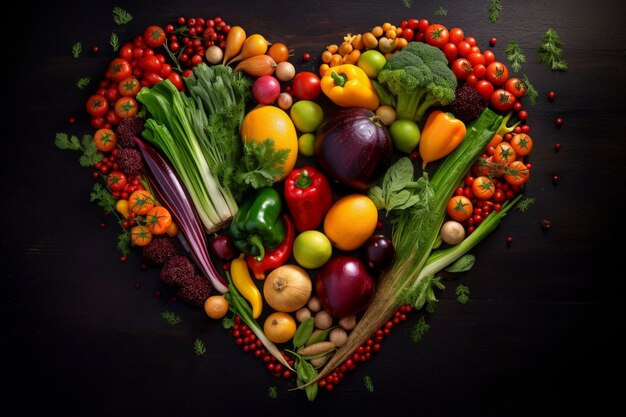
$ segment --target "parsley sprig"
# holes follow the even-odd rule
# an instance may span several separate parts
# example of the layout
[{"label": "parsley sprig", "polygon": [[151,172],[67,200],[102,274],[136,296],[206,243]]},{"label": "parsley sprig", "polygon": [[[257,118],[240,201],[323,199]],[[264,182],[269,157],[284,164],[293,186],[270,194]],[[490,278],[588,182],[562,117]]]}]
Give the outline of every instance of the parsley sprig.
[{"label": "parsley sprig", "polygon": [[84,167],[91,167],[103,159],[103,155],[98,151],[91,135],[84,135],[81,141],[74,135],[70,135],[61,132],[56,134],[55,139],[55,144],[59,149],[66,150],[81,151],[82,153],[79,159],[80,165]]},{"label": "parsley sprig", "polygon": [[469,300],[470,292],[469,287],[466,286],[462,284],[460,284],[455,288],[455,293],[457,297],[457,301],[462,304],[466,304]]},{"label": "parsley sprig", "polygon": [[83,50],[81,42],[77,42],[73,44],[72,49],[72,54],[75,59],[79,58],[79,57]]},{"label": "parsley sprig", "polygon": [[76,85],[79,89],[83,89],[87,86],[88,86],[91,80],[91,78],[89,77],[83,77],[78,80],[77,79]]},{"label": "parsley sprig", "polygon": [[171,311],[167,310],[168,311],[163,311],[161,314],[161,318],[167,322],[170,326],[175,326],[181,323],[182,323],[182,321],[181,317],[177,314]]}]

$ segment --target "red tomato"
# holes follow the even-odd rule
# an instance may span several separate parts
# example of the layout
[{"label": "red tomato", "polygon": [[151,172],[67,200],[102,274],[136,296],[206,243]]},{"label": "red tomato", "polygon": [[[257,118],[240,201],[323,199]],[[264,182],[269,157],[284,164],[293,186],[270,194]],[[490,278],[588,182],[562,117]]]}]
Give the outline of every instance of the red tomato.
[{"label": "red tomato", "polygon": [[138,105],[135,99],[131,97],[123,97],[116,101],[115,106],[115,111],[119,117],[123,119],[128,118],[135,116],[138,110]]},{"label": "red tomato", "polygon": [[459,55],[463,57],[467,57],[471,52],[471,47],[468,42],[462,41],[457,44],[457,47]]},{"label": "red tomato", "polygon": [[120,96],[117,86],[117,83],[113,83],[106,91],[104,95],[106,99],[110,102],[115,102]]},{"label": "red tomato", "polygon": [[157,73],[161,68],[161,63],[159,60],[156,56],[152,55],[153,56],[146,56],[142,57],[139,61],[139,67],[145,71]]},{"label": "red tomato", "polygon": [[172,72],[172,68],[170,64],[164,63],[160,65],[162,66],[158,72],[159,75],[165,78],[167,78]]},{"label": "red tomato", "polygon": [[163,81],[163,77],[161,77],[158,73],[152,72],[145,72],[143,75],[143,81],[147,82],[149,86],[153,86],[162,81]]},{"label": "red tomato", "polygon": [[447,206],[447,214],[453,219],[457,221],[461,222],[468,219],[472,215],[473,211],[473,206],[469,198],[462,196],[454,196],[448,201]]},{"label": "red tomato", "polygon": [[491,63],[495,61],[495,55],[492,51],[488,50],[487,50],[483,52],[483,56],[485,60],[485,65],[489,65]]},{"label": "red tomato", "polygon": [[487,66],[487,71],[486,78],[496,86],[501,86],[505,84],[508,79],[508,68],[502,63],[498,61],[494,61]]},{"label": "red tomato", "polygon": [[486,74],[486,70],[487,71],[485,66],[481,64],[475,64],[477,65],[473,65],[472,72],[478,79],[482,79]]},{"label": "red tomato", "polygon": [[458,54],[457,46],[453,43],[449,42],[442,47],[442,51],[443,51],[446,57],[446,58],[450,64],[457,58]]},{"label": "red tomato", "polygon": [[132,97],[136,96],[141,88],[139,81],[134,77],[130,77],[118,83],[118,91],[121,96],[127,96]]},{"label": "red tomato", "polygon": [[458,58],[451,64],[451,69],[455,75],[458,80],[466,79],[468,75],[472,73],[472,67],[470,63],[467,59],[463,58]]},{"label": "red tomato", "polygon": [[498,164],[506,166],[510,165],[516,159],[516,155],[514,150],[512,146],[507,142],[501,142],[496,146],[494,150],[493,161]]},{"label": "red tomato", "polygon": [[470,36],[471,37],[466,37],[465,40],[467,42],[473,47],[476,46],[476,42],[477,43],[475,38]]},{"label": "red tomato", "polygon": [[177,73],[173,72],[169,74],[167,78],[170,80],[179,91],[182,91],[184,86],[183,87],[183,82],[182,77]]},{"label": "red tomato", "polygon": [[407,25],[410,29],[414,30],[414,31],[419,29],[419,20],[414,18],[412,18],[408,20]]},{"label": "red tomato", "polygon": [[119,171],[112,171],[107,175],[106,180],[108,187],[113,191],[120,191],[126,186],[127,182],[127,177],[123,172]]},{"label": "red tomato", "polygon": [[87,112],[94,117],[99,117],[105,114],[109,107],[108,102],[104,96],[96,94],[97,95],[93,95],[87,100],[86,105]]},{"label": "red tomato", "polygon": [[474,66],[481,64],[481,65],[485,65],[485,61],[484,57],[481,53],[473,52],[467,56],[468,61]]},{"label": "red tomato", "polygon": [[489,81],[485,80],[481,80],[477,82],[475,87],[478,93],[480,94],[484,101],[488,103],[490,101],[494,91],[494,87]]},{"label": "red tomato", "polygon": [[465,84],[470,86],[474,86],[478,81],[478,79],[475,74],[471,73],[466,77]]},{"label": "red tomato", "polygon": [[129,62],[122,58],[116,58],[110,63],[109,67],[110,75],[110,79],[118,83],[132,75],[132,68]]},{"label": "red tomato", "polygon": [[505,90],[500,88],[494,91],[491,98],[491,102],[494,108],[499,111],[504,112],[511,110],[516,100],[512,94]]},{"label": "red tomato", "polygon": [[120,120],[121,120],[114,110],[115,109],[109,109],[106,113],[105,117],[105,121],[111,125],[115,125],[119,124]]},{"label": "red tomato", "polygon": [[438,24],[432,24],[426,29],[425,34],[425,40],[427,44],[441,48],[449,41],[449,33],[447,29],[444,25]]},{"label": "red tomato", "polygon": [[530,177],[530,170],[523,162],[519,161],[514,161],[508,166],[503,178],[510,184],[519,186],[527,182]]},{"label": "red tomato", "polygon": [[166,38],[165,32],[160,26],[152,25],[145,29],[143,38],[146,44],[151,47],[154,48],[161,46],[165,42]]},{"label": "red tomato", "polygon": [[464,37],[464,31],[460,28],[453,28],[449,30],[449,42],[454,43],[452,44],[457,44],[462,41],[463,41]]},{"label": "red tomato", "polygon": [[407,27],[402,30],[401,36],[409,42],[413,40],[414,35],[414,31],[410,28]]},{"label": "red tomato", "polygon": [[492,197],[495,191],[495,187],[492,181],[486,176],[479,176],[474,179],[472,186],[472,190],[476,198],[483,200],[487,200]]},{"label": "red tomato", "polygon": [[292,92],[297,99],[315,101],[321,94],[320,78],[315,73],[304,71],[296,74],[292,82]]},{"label": "red tomato", "polygon": [[418,28],[420,32],[425,32],[427,28],[428,28],[430,24],[428,20],[426,19],[422,19],[419,21],[419,25]]},{"label": "red tomato", "polygon": [[119,53],[121,58],[122,58],[128,61],[131,61],[133,57],[133,51],[134,47],[132,43],[128,43],[124,44],[120,49]]},{"label": "red tomato", "polygon": [[505,85],[505,89],[517,98],[524,96],[526,92],[526,87],[523,81],[518,78],[511,78],[507,80]]}]

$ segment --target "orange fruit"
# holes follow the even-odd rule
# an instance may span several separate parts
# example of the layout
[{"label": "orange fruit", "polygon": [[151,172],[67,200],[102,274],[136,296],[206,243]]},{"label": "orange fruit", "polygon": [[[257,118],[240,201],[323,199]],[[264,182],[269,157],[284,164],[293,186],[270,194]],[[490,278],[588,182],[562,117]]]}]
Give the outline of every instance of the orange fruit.
[{"label": "orange fruit", "polygon": [[292,339],[296,331],[296,323],[294,318],[290,314],[283,312],[274,312],[266,318],[263,329],[265,334],[269,340],[275,343],[285,343]]},{"label": "orange fruit", "polygon": [[324,232],[334,246],[341,250],[348,251],[354,250],[362,246],[365,242],[374,232],[378,221],[378,211],[373,201],[365,195],[361,194],[351,194],[341,198],[333,204],[327,213],[324,220]]},{"label": "orange fruit", "polygon": [[220,319],[224,317],[228,311],[228,303],[223,295],[215,295],[209,297],[205,300],[204,307],[205,313],[211,318],[216,319]]},{"label": "orange fruit", "polygon": [[246,114],[242,122],[240,133],[243,143],[250,141],[262,142],[269,138],[274,141],[274,149],[289,149],[289,154],[283,167],[282,174],[274,180],[279,181],[285,178],[294,168],[298,154],[298,140],[295,127],[290,117],[286,112],[279,108],[271,105],[259,105]]}]

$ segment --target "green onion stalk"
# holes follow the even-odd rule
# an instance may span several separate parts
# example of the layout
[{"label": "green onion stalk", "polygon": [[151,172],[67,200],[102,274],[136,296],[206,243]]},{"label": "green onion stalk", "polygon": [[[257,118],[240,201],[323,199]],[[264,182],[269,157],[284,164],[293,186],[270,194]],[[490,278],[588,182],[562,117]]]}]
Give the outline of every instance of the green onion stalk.
[{"label": "green onion stalk", "polygon": [[408,303],[421,308],[424,296],[421,292],[430,290],[430,285],[421,285],[427,280],[436,281],[432,276],[462,256],[495,229],[512,204],[506,205],[500,212],[492,212],[462,243],[452,248],[434,252],[439,240],[439,232],[446,215],[446,205],[458,185],[491,139],[501,126],[503,117],[486,108],[478,118],[468,126],[466,137],[456,149],[446,157],[429,180],[422,178],[416,204],[404,210],[393,219],[392,241],[396,250],[396,260],[390,269],[379,278],[378,287],[374,297],[345,344],[332,357],[311,383],[315,383],[329,374],[390,319],[401,304]]}]

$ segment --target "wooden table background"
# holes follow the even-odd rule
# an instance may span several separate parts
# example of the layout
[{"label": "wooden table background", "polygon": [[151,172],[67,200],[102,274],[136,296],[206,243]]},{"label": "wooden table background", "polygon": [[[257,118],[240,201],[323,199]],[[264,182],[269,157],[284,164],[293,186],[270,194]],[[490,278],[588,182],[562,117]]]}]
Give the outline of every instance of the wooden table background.
[{"label": "wooden table background", "polygon": [[[2,222],[0,227],[2,272],[2,349],[4,361],[2,415],[21,415],[37,406],[47,415],[216,415],[231,412],[235,415],[331,415],[400,412],[426,416],[474,416],[555,415],[592,410],[595,415],[617,402],[616,389],[605,375],[622,378],[623,283],[619,271],[624,252],[618,240],[623,228],[625,149],[623,123],[626,24],[622,2],[607,0],[502,1],[504,10],[498,23],[488,22],[488,1],[414,1],[409,9],[400,1],[192,1],[176,3],[162,1],[70,2],[42,7],[27,1],[16,4],[20,12],[5,16],[3,98]],[[536,106],[527,105],[536,148],[532,153],[533,175],[524,192],[537,202],[524,214],[513,211],[490,237],[472,252],[478,257],[474,269],[457,279],[447,279],[437,313],[427,316],[431,329],[418,346],[409,337],[415,316],[394,331],[374,360],[349,373],[333,393],[322,392],[312,404],[300,392],[287,391],[294,385],[271,378],[259,361],[237,349],[230,334],[197,310],[153,295],[154,290],[165,290],[154,269],[140,273],[138,253],[120,264],[115,244],[116,226],[99,229],[102,213],[88,198],[92,182],[89,170],[79,167],[76,153],[57,151],[53,144],[54,132],[89,133],[84,104],[114,54],[107,45],[112,30],[125,42],[151,24],[166,24],[181,16],[222,16],[225,20],[295,49],[294,63],[306,51],[316,59],[327,44],[339,42],[345,33],[361,33],[376,25],[415,17],[462,28],[487,50],[490,37],[497,36],[496,56],[504,61],[504,47],[512,38],[518,41],[528,57],[523,69],[540,93]],[[569,71],[560,74],[536,63],[540,36],[550,26],[563,38]],[[128,25],[115,26],[110,11],[117,5],[132,11],[136,18]],[[472,300],[465,306],[455,301],[454,288],[460,282],[470,286]],[[172,328],[159,317],[163,310],[176,311],[184,322]],[[86,50],[78,60],[71,58],[71,44],[81,40]],[[192,352],[195,338],[204,340],[208,353],[198,357]],[[93,84],[81,92],[73,83],[82,76],[91,76]],[[367,391],[362,380],[368,374],[373,380],[374,392]],[[449,10],[446,18],[432,15],[439,5]],[[544,233],[539,225],[542,218],[551,221],[552,229]],[[278,399],[267,396],[270,385],[278,388]],[[558,95],[552,104],[545,97],[551,89]],[[561,129],[554,126],[556,116],[565,118]],[[90,45],[100,45],[100,54],[89,53]],[[68,117],[76,116],[79,122],[69,126]],[[554,174],[561,179],[556,187],[550,180]],[[509,248],[504,241],[509,234],[514,240]],[[561,152],[554,152],[554,143],[561,143]]]}]

